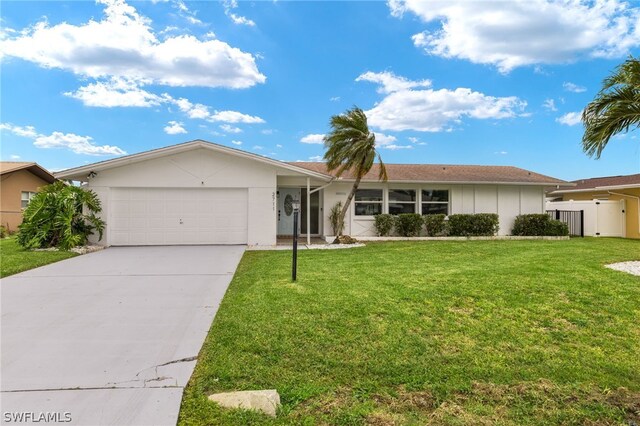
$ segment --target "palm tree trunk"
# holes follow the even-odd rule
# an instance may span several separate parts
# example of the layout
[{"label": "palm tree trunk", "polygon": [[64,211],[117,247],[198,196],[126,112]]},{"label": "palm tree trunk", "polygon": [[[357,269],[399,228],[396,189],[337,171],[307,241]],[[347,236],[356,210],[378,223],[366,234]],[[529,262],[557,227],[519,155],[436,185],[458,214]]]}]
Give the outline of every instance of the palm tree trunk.
[{"label": "palm tree trunk", "polygon": [[[346,214],[347,211],[351,203],[352,199],[353,199],[358,188],[361,180],[361,176],[358,176],[355,181],[342,209],[340,215],[340,223],[343,223],[343,229],[344,227],[344,221]],[[343,233],[342,230],[339,234],[340,236],[344,234]]]}]

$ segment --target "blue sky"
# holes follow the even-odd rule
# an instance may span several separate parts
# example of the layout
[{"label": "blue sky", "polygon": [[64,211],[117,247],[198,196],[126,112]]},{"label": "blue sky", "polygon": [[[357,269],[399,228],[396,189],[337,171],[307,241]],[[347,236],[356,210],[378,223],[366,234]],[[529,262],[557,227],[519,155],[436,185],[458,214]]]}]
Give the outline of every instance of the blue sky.
[{"label": "blue sky", "polygon": [[406,1],[372,2],[234,1],[214,2],[101,0],[94,1],[1,2],[1,160],[35,161],[54,171],[195,139],[203,139],[286,161],[318,159],[324,152],[321,137],[328,129],[329,117],[356,105],[366,111],[386,163],[424,163],[512,165],[565,179],[640,172],[640,141],[637,131],[614,138],[598,161],[581,153],[579,113],[597,92],[603,78],[629,54],[636,55],[640,44],[640,9],[624,1],[572,2],[529,1],[495,2],[428,2]]}]

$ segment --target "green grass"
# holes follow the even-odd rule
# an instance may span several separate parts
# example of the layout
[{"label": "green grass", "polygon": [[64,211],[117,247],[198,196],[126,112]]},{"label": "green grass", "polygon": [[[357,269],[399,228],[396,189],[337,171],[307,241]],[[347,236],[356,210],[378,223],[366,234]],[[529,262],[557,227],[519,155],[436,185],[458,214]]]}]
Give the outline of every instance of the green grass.
[{"label": "green grass", "polygon": [[17,243],[15,238],[5,238],[0,240],[0,278],[8,276],[48,264],[76,256],[74,252],[54,251],[31,251],[22,249]]},{"label": "green grass", "polygon": [[[627,424],[640,421],[640,277],[603,268],[603,264],[640,258],[640,241],[590,238],[556,241],[403,242],[370,244],[360,249],[328,251],[300,251],[298,283],[290,282],[290,252],[246,252],[215,319],[182,402],[179,425],[293,424],[380,425],[394,424],[501,425],[538,425]],[[224,410],[205,399],[208,394],[225,390],[278,389],[283,405],[276,419],[240,410]]]}]

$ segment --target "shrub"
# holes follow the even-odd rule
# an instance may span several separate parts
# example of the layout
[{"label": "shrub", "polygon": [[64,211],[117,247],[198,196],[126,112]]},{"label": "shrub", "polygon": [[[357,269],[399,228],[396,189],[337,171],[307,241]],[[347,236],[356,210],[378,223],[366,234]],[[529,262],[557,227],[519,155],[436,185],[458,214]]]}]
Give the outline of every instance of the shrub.
[{"label": "shrub", "polygon": [[344,218],[341,219],[341,215],[340,214],[343,207],[342,202],[339,201],[331,208],[329,218],[332,229],[335,237],[341,235],[344,229]]},{"label": "shrub", "polygon": [[445,220],[446,216],[445,214],[432,214],[428,215],[424,215],[423,220],[425,225],[426,231],[427,236],[434,237],[432,236],[443,235],[445,232],[446,224]]},{"label": "shrub", "polygon": [[375,221],[374,224],[378,236],[388,236],[393,228],[394,222],[394,216],[389,214],[379,214],[374,216]]},{"label": "shrub", "polygon": [[499,231],[499,217],[497,214],[485,213],[480,213],[478,214],[454,214],[449,216],[448,227],[450,236],[493,236]]},{"label": "shrub", "polygon": [[394,221],[394,225],[397,232],[400,236],[409,237],[414,237],[419,235],[423,225],[423,219],[421,215],[416,213],[404,213],[396,216]]},{"label": "shrub", "polygon": [[19,228],[17,239],[18,244],[26,248],[41,248],[56,247],[67,250],[73,247],[86,244],[89,235],[97,231],[101,240],[105,222],[95,215],[101,211],[100,201],[94,192],[80,187],[68,185],[62,182],[56,182],[42,188],[40,192],[33,197],[23,213],[23,221]]},{"label": "shrub", "polygon": [[568,224],[558,220],[550,219],[546,231],[545,236],[569,236],[569,229]]},{"label": "shrub", "polygon": [[4,238],[8,236],[8,232],[6,227],[4,225],[0,225],[0,238]]},{"label": "shrub", "polygon": [[546,214],[525,214],[516,217],[512,231],[512,235],[523,236],[564,236],[569,235],[568,225],[560,221],[552,219]]}]

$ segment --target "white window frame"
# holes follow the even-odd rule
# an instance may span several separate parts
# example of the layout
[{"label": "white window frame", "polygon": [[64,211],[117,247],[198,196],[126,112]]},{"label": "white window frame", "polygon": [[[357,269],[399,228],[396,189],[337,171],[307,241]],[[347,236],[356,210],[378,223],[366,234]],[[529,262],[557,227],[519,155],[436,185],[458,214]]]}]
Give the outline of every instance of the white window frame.
[{"label": "white window frame", "polygon": [[[38,192],[26,191],[21,191],[21,209],[25,209],[28,205],[31,200],[37,193]],[[24,206],[23,204],[26,200],[26,204]],[[26,194],[26,199],[25,197]]]},{"label": "white window frame", "polygon": [[[390,204],[411,204],[414,206],[413,213],[416,213],[419,199],[419,194],[421,194],[420,189],[412,188],[387,188],[387,207],[386,211],[390,214]],[[414,201],[393,201],[390,197],[391,191],[412,191],[416,194],[414,195],[415,199]]]},{"label": "white window frame", "polygon": [[[447,211],[446,215],[448,216],[450,213],[451,189],[449,188],[422,187],[420,190],[420,207],[419,211],[421,215],[425,215],[422,212],[422,208],[424,204],[436,204],[447,205]],[[427,201],[423,200],[422,195],[422,191],[447,191],[448,195],[448,201]]]},{"label": "white window frame", "polygon": [[[357,204],[379,204],[381,207],[379,212],[384,213],[384,206],[385,190],[382,188],[358,188],[354,197],[354,209],[353,213],[354,217],[361,218],[373,217],[375,215],[357,215]],[[361,190],[380,191],[381,194],[380,201],[358,201],[357,196],[357,191]]]}]

